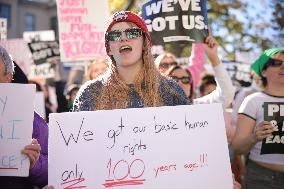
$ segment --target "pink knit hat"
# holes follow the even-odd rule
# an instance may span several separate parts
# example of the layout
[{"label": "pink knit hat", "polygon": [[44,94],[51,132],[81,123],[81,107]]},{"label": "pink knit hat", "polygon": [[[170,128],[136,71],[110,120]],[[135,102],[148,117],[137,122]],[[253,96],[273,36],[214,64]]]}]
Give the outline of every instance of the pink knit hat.
[{"label": "pink knit hat", "polygon": [[[141,17],[134,13],[129,11],[119,11],[112,15],[108,22],[107,27],[105,34],[110,31],[113,25],[119,22],[131,22],[135,24],[140,28],[141,28],[143,32],[146,36],[151,46],[152,44],[152,43],[151,39],[150,34],[146,25],[144,21]],[[109,45],[105,38],[105,46],[107,54],[109,55]]]}]

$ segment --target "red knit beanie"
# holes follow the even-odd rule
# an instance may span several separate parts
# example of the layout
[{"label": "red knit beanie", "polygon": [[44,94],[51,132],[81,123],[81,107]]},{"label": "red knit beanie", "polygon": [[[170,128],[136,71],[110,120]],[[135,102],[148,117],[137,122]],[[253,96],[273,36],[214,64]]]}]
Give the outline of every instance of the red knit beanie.
[{"label": "red knit beanie", "polygon": [[[151,46],[152,44],[152,43],[151,39],[150,34],[146,25],[144,21],[141,17],[134,13],[129,11],[119,11],[112,15],[107,24],[107,28],[105,33],[110,31],[113,25],[119,22],[131,22],[135,24],[140,28],[142,29],[143,33],[145,33],[145,34],[147,38],[150,43]],[[105,46],[107,54],[109,55],[109,45],[105,38]]]}]

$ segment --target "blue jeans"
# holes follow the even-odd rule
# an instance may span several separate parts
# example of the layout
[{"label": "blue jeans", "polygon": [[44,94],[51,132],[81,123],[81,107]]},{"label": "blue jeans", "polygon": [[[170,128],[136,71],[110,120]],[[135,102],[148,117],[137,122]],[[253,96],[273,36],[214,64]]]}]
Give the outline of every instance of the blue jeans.
[{"label": "blue jeans", "polygon": [[243,185],[244,189],[284,189],[284,173],[279,172],[270,170],[260,166],[249,159],[246,168],[246,174],[244,179],[244,183]]}]

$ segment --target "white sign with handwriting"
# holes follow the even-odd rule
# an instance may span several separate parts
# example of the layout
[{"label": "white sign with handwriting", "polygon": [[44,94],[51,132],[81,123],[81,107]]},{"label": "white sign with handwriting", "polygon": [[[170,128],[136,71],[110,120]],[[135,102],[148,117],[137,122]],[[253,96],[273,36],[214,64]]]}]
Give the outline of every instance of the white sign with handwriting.
[{"label": "white sign with handwriting", "polygon": [[25,146],[31,143],[32,135],[34,111],[35,85],[29,84],[5,84],[1,83],[0,86],[0,150],[0,176],[29,176],[29,160],[27,156],[21,154],[21,150],[23,150]]},{"label": "white sign with handwriting", "polygon": [[222,108],[221,104],[202,104],[200,105],[145,108],[135,109],[113,110],[69,113],[51,114],[49,126],[49,183],[56,188],[112,188],[135,189],[158,188],[169,189],[176,188],[180,189],[195,188],[212,188],[225,189],[232,188],[232,177],[229,159]]}]

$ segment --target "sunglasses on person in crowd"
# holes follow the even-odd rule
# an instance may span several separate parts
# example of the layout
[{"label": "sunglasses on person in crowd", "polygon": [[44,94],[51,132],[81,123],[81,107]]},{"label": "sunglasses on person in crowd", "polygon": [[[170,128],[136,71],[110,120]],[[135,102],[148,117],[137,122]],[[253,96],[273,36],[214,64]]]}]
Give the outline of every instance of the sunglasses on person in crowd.
[{"label": "sunglasses on person in crowd", "polygon": [[271,59],[267,62],[267,66],[276,67],[280,67],[284,61],[280,60],[277,60]]},{"label": "sunglasses on person in crowd", "polygon": [[124,31],[121,31],[117,30],[111,31],[106,33],[106,39],[109,41],[117,41],[121,40],[122,32],[124,32],[127,38],[130,39],[134,39],[142,36],[143,32],[142,29],[138,28],[129,28]]},{"label": "sunglasses on person in crowd", "polygon": [[176,62],[162,62],[159,64],[159,68],[168,69],[172,66],[176,66],[179,64]]},{"label": "sunglasses on person in crowd", "polygon": [[192,78],[189,76],[178,77],[176,76],[171,76],[172,79],[177,82],[180,80],[183,84],[188,84],[192,83]]}]

